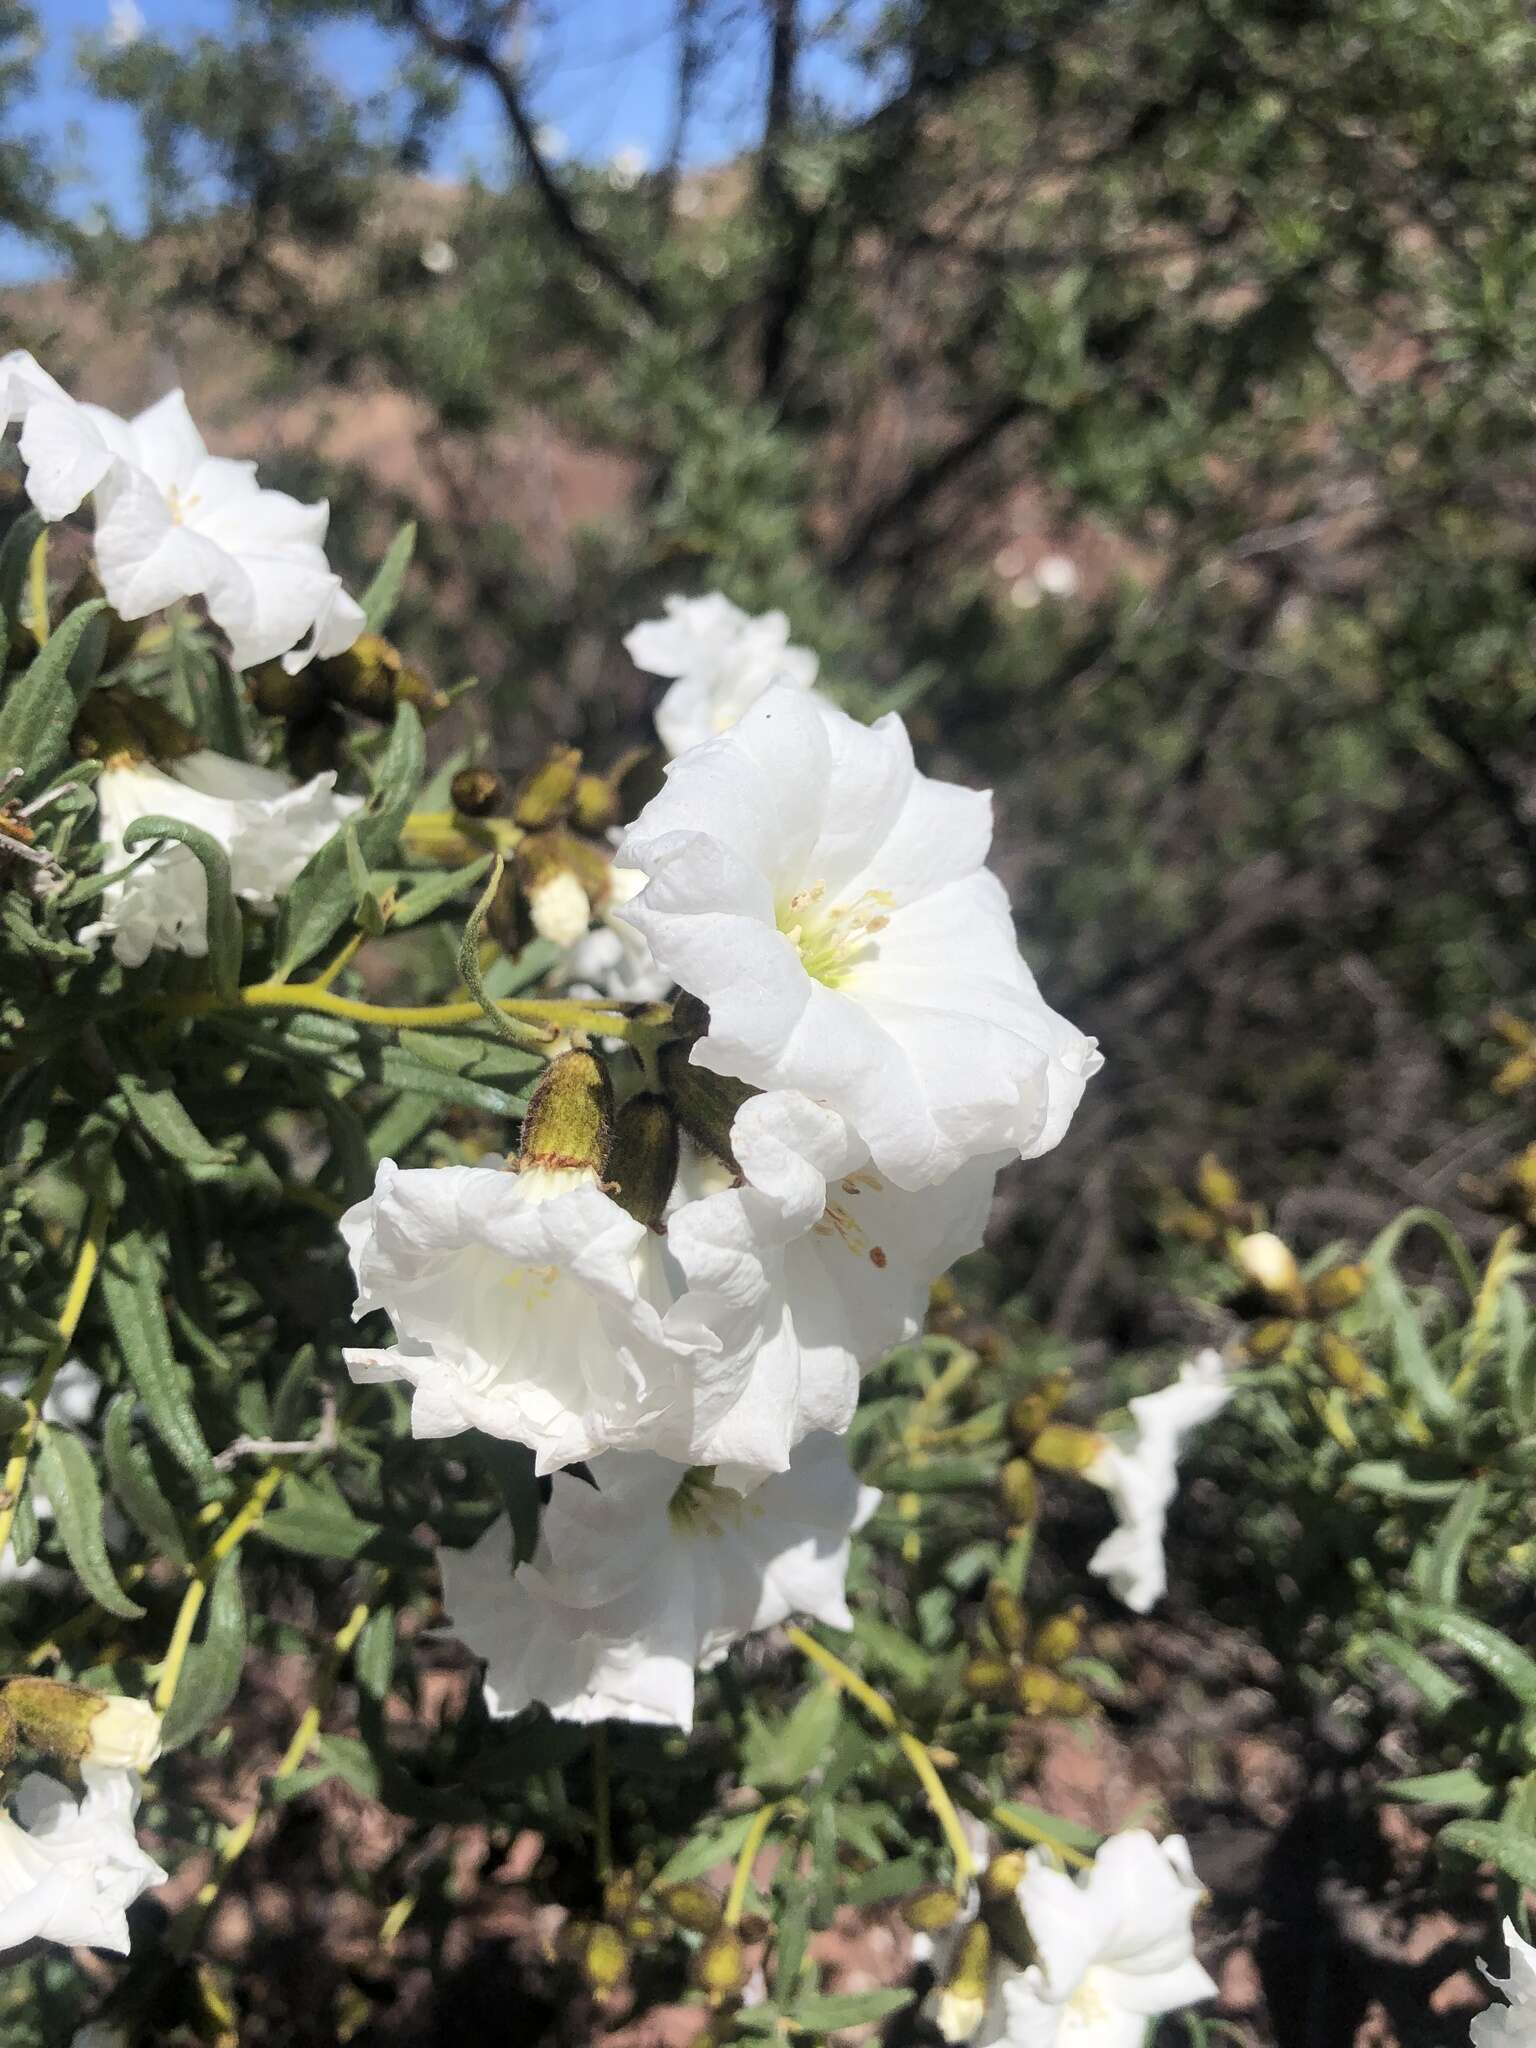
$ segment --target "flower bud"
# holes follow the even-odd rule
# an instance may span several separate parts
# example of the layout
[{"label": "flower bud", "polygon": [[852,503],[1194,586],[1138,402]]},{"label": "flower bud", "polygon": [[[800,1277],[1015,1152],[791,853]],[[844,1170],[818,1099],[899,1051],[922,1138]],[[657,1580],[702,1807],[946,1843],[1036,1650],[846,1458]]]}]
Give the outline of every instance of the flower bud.
[{"label": "flower bud", "polygon": [[1028,1866],[1028,1852],[1022,1848],[1001,1853],[990,1861],[980,1878],[980,1890],[983,1900],[990,1904],[999,1904],[1014,1899]]},{"label": "flower bud", "polygon": [[721,1925],[722,1907],[718,1894],[700,1881],[674,1884],[659,1895],[666,1912],[678,1925],[694,1933],[710,1935]]},{"label": "flower bud", "polygon": [[1031,1458],[1036,1465],[1050,1470],[1079,1473],[1087,1472],[1102,1452],[1104,1441],[1100,1433],[1069,1424],[1052,1423],[1041,1432],[1031,1448]]},{"label": "flower bud", "polygon": [[1058,1678],[1056,1695],[1053,1710],[1058,1715],[1069,1718],[1077,1717],[1087,1712],[1091,1704],[1090,1696],[1084,1687],[1075,1681]]},{"label": "flower bud", "polygon": [[82,1687],[40,1677],[22,1676],[7,1681],[0,1696],[11,1717],[30,1743],[54,1756],[69,1761],[140,1770],[147,1769],[160,1754],[161,1718],[146,1701],[124,1696],[104,1696]]},{"label": "flower bud", "polygon": [[1294,1254],[1274,1232],[1257,1232],[1242,1238],[1234,1248],[1234,1257],[1244,1275],[1273,1299],[1300,1315],[1307,1307],[1306,1294]]},{"label": "flower bud", "polygon": [[1037,1630],[1032,1655],[1037,1662],[1048,1667],[1055,1667],[1075,1653],[1081,1642],[1083,1609],[1078,1608],[1055,1615],[1043,1622]]},{"label": "flower bud", "polygon": [[514,862],[519,886],[527,902],[533,928],[541,936],[562,947],[574,946],[587,930],[594,910],[607,900],[610,889],[609,863],[600,853],[561,828],[528,833],[515,848]]},{"label": "flower bud", "polygon": [[991,1960],[991,1937],[984,1922],[977,1920],[966,1929],[958,1945],[950,1973],[935,2002],[934,2019],[945,2042],[956,2043],[968,2041],[981,2024],[986,2012]]},{"label": "flower bud", "polygon": [[630,1960],[627,1945],[617,1930],[603,1922],[583,1924],[572,1946],[577,1964],[590,1989],[601,1997],[611,1993],[627,1978]]},{"label": "flower bud", "polygon": [[1254,1326],[1245,1340],[1245,1348],[1250,1358],[1261,1359],[1279,1356],[1291,1344],[1296,1326],[1293,1319],[1268,1319]]},{"label": "flower bud", "polygon": [[1070,1388],[1070,1373],[1060,1372],[1051,1375],[1038,1386],[1019,1396],[1010,1403],[1006,1412],[1006,1428],[1014,1442],[1026,1447],[1036,1437],[1062,1405]]},{"label": "flower bud", "polygon": [[1018,1457],[1007,1460],[999,1475],[999,1492],[1002,1505],[1012,1526],[1032,1523],[1038,1510],[1038,1483],[1033,1466],[1026,1458]]},{"label": "flower bud", "polygon": [[552,1061],[533,1094],[522,1124],[519,1170],[589,1171],[601,1177],[605,1168],[610,1141],[612,1092],[608,1070],[592,1052],[573,1049]]},{"label": "flower bud", "polygon": [[998,1579],[989,1584],[985,1597],[985,1611],[994,1636],[1002,1650],[1012,1653],[1022,1652],[1028,1637],[1028,1621],[1018,1598],[1009,1586]]},{"label": "flower bud", "polygon": [[261,665],[249,673],[246,680],[247,693],[254,708],[262,715],[292,719],[309,715],[324,701],[322,685],[312,664],[291,676],[278,660]]},{"label": "flower bud", "polygon": [[405,662],[399,650],[381,635],[364,631],[347,651],[314,664],[317,678],[327,694],[348,709],[379,722],[390,720],[397,703],[410,703],[425,714],[445,710],[448,698]]},{"label": "flower bud", "polygon": [[1012,1679],[1012,1667],[1005,1657],[989,1654],[970,1657],[964,1668],[962,1682],[966,1692],[975,1698],[990,1701],[1002,1698],[1009,1689]]},{"label": "flower bud", "polygon": [[709,1936],[695,1953],[692,1961],[691,1974],[694,1985],[716,2003],[736,1996],[746,1984],[748,1973],[742,1941],[734,1929],[721,1927]]},{"label": "flower bud", "polygon": [[499,811],[505,796],[505,787],[502,777],[493,769],[482,767],[470,767],[457,772],[450,785],[450,799],[454,810],[464,816],[475,818],[485,817]]},{"label": "flower bud", "polygon": [[1366,1361],[1355,1347],[1331,1330],[1323,1330],[1320,1342],[1320,1355],[1325,1370],[1331,1379],[1353,1397],[1359,1399],[1377,1399],[1386,1394],[1386,1382]]},{"label": "flower bud", "polygon": [[1216,1217],[1209,1211],[1182,1199],[1173,1199],[1161,1205],[1155,1219],[1158,1228],[1170,1234],[1182,1237],[1195,1244],[1211,1244],[1220,1236],[1220,1225]]},{"label": "flower bud", "polygon": [[574,796],[581,767],[581,751],[573,748],[556,748],[520,785],[513,799],[512,815],[515,822],[529,831],[540,831],[561,821],[567,814]]},{"label": "flower bud", "polygon": [[679,1154],[678,1122],[664,1096],[648,1092],[631,1097],[617,1112],[605,1175],[619,1204],[649,1228],[660,1229],[676,1176]]},{"label": "flower bud", "polygon": [[1342,1264],[1327,1270],[1312,1282],[1310,1291],[1313,1306],[1322,1313],[1331,1314],[1348,1307],[1359,1300],[1364,1291],[1367,1278],[1365,1268],[1358,1264]]},{"label": "flower bud", "polygon": [[935,1883],[922,1888],[903,1901],[899,1909],[903,1920],[915,1932],[933,1934],[951,1926],[960,1913],[962,1902],[950,1888]]},{"label": "flower bud", "polygon": [[578,775],[572,798],[570,815],[572,824],[582,831],[598,837],[619,821],[620,803],[616,787],[610,780],[589,772]]},{"label": "flower bud", "polygon": [[288,769],[302,783],[321,773],[333,772],[339,767],[347,731],[344,715],[334,705],[320,704],[314,712],[291,721],[286,730],[284,750]]},{"label": "flower bud", "polygon": [[1042,1716],[1055,1710],[1062,1683],[1053,1672],[1037,1665],[1025,1665],[1013,1673],[1012,1686],[1015,1701],[1020,1710],[1028,1717]]},{"label": "flower bud", "polygon": [[1197,1164],[1196,1185],[1200,1198],[1211,1210],[1228,1219],[1235,1217],[1242,1209],[1242,1190],[1237,1180],[1212,1152],[1207,1152]]},{"label": "flower bud", "polygon": [[603,1884],[603,1917],[616,1924],[624,1920],[638,1904],[641,1889],[636,1874],[632,1869],[623,1869],[610,1875]]},{"label": "flower bud", "polygon": [[688,1042],[674,1038],[662,1046],[659,1057],[662,1080],[682,1126],[693,1142],[736,1171],[737,1167],[730,1145],[730,1132],[738,1110],[757,1090],[737,1081],[696,1066],[690,1063]]},{"label": "flower bud", "polygon": [[10,1709],[0,1696],[0,1776],[9,1768],[15,1756],[18,1739],[17,1723]]}]

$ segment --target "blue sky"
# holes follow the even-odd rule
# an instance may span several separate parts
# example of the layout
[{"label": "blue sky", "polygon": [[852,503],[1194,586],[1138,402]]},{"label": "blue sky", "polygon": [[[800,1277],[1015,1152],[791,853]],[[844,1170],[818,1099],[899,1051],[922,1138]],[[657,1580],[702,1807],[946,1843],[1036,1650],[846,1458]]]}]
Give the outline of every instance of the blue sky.
[{"label": "blue sky", "polygon": [[[670,117],[675,0],[563,0],[542,10],[525,52],[537,116],[559,132],[572,155],[600,162],[621,148],[637,148],[653,160],[664,150]],[[104,208],[119,225],[131,230],[139,224],[137,143],[132,117],[94,101],[80,79],[75,56],[80,37],[106,33],[112,0],[40,0],[45,42],[37,67],[38,89],[26,126],[49,136],[65,164],[64,200],[77,219]],[[766,50],[761,8],[748,4],[711,41],[712,68],[696,117],[691,157],[696,162],[719,160],[752,140],[761,118],[761,93]],[[358,93],[386,86],[404,45],[376,30],[357,25],[323,30],[314,37],[318,63]],[[433,170],[452,177],[475,167],[494,178],[503,160],[504,126],[486,88],[469,87]],[[136,0],[150,32],[174,42],[203,33],[228,33],[239,0]],[[805,75],[832,104],[853,107],[868,89],[860,76],[826,52],[813,52]],[[0,234],[0,282],[35,274],[38,259]],[[875,7],[857,2],[847,13],[868,19]]]}]

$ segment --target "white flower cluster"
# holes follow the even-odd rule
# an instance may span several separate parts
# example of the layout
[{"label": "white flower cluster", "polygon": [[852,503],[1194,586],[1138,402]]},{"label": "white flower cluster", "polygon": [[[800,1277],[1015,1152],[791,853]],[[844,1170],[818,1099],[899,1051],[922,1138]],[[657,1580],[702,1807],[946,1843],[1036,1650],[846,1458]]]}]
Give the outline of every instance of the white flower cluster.
[{"label": "white flower cluster", "polygon": [[1046,1006],[1021,958],[1003,890],[983,866],[991,835],[989,799],[922,776],[899,718],[863,728],[811,690],[815,660],[788,645],[784,619],[750,620],[721,598],[682,602],[629,637],[636,660],[675,678],[657,722],[676,754],[665,785],[617,848],[624,982],[678,988],[708,1007],[708,1027],[690,1045],[692,1068],[743,1085],[723,1159],[687,1145],[660,1219],[638,1221],[590,1164],[380,1169],[374,1193],[343,1218],[363,1312],[386,1311],[396,1344],[347,1354],[354,1378],[409,1382],[415,1434],[434,1438],[473,1428],[531,1447],[540,1474],[586,1463],[590,1477],[556,1477],[537,1556],[513,1575],[504,1528],[444,1570],[457,1629],[488,1656],[499,1711],[542,1700],[560,1715],[691,1722],[693,1677],[737,1638],[796,1612],[840,1619],[848,1534],[873,1507],[838,1443],[855,1407],[860,1371],[920,1329],[931,1282],[981,1239],[998,1168],[1057,1143],[1099,1058],[1091,1044]]}]

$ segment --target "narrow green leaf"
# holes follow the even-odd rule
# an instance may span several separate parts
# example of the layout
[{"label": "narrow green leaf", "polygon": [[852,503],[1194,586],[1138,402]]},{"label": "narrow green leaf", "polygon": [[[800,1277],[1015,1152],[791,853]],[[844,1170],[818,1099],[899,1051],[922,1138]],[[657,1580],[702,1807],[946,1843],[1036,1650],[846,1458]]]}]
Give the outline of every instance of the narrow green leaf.
[{"label": "narrow green leaf", "polygon": [[146,1611],[119,1587],[107,1553],[103,1532],[103,1503],[92,1460],[83,1443],[68,1431],[52,1424],[41,1433],[36,1457],[38,1480],[53,1507],[56,1526],[74,1570],[94,1601],[109,1612],[126,1619],[140,1618]]},{"label": "narrow green leaf", "polygon": [[1020,1839],[1054,1839],[1085,1853],[1094,1853],[1104,1838],[1091,1828],[1018,1800],[1010,1800],[995,1809],[1002,1820],[1012,1819],[1020,1824]]},{"label": "narrow green leaf", "polygon": [[909,1987],[834,1994],[803,1994],[786,2015],[798,2026],[828,2032],[880,2020],[909,2007],[916,1994]]},{"label": "narrow green leaf", "polygon": [[12,786],[10,795],[26,794],[45,781],[65,753],[74,720],[88,685],[76,688],[69,671],[88,629],[105,608],[104,600],[93,600],[76,608],[59,624],[26,671],[7,687],[0,705],[0,772],[14,765],[23,771],[19,784]]},{"label": "narrow green leaf", "polygon": [[1478,1478],[1465,1484],[1429,1547],[1418,1583],[1425,1599],[1443,1606],[1454,1606],[1458,1597],[1462,1563],[1467,1546],[1487,1505],[1491,1485],[1486,1478]]},{"label": "narrow green leaf", "polygon": [[1407,1619],[1457,1648],[1526,1707],[1536,1707],[1536,1659],[1490,1625],[1455,1608],[1423,1602],[1404,1602],[1401,1610]]},{"label": "narrow green leaf", "polygon": [[1494,1798],[1493,1790],[1469,1767],[1459,1767],[1438,1772],[1393,1781],[1380,1786],[1380,1795],[1394,1802],[1452,1807],[1474,1814],[1484,1812]]},{"label": "narrow green leaf", "polygon": [[826,1683],[815,1688],[786,1716],[766,1717],[749,1708],[739,1770],[743,1782],[765,1791],[778,1793],[798,1788],[827,1760],[841,1714],[841,1702],[836,1686]]},{"label": "narrow green leaf", "polygon": [[222,995],[233,997],[238,988],[243,946],[243,936],[239,908],[233,892],[229,856],[212,836],[178,819],[149,814],[134,820],[125,830],[122,842],[125,850],[156,841],[171,840],[185,847],[203,869],[207,891],[208,968],[213,986]]},{"label": "narrow green leaf", "polygon": [[192,1169],[216,1169],[230,1163],[231,1153],[211,1143],[191,1119],[167,1076],[136,1072],[119,1052],[114,1054],[118,1088],[134,1121],[155,1146],[175,1162]]},{"label": "narrow green leaf", "polygon": [[1525,1889],[1536,1889],[1536,1836],[1505,1824],[1470,1820],[1451,1822],[1436,1837],[1438,1847],[1457,1851],[1479,1862],[1492,1862]]},{"label": "narrow green leaf", "polygon": [[227,1712],[240,1685],[247,1644],[247,1619],[238,1552],[225,1557],[218,1568],[207,1603],[207,1619],[203,1637],[190,1648],[162,1732],[163,1747],[169,1751],[184,1745]]},{"label": "narrow green leaf", "polygon": [[469,888],[491,865],[495,855],[488,853],[462,868],[435,874],[419,883],[397,902],[390,922],[393,929],[403,929],[415,924]]},{"label": "narrow green leaf", "polygon": [[103,1263],[99,1285],[120,1353],[144,1406],[151,1428],[179,1463],[203,1486],[210,1486],[217,1478],[210,1453],[193,1409],[186,1377],[175,1356],[162,1298],[160,1263],[141,1233],[129,1230],[112,1244]]},{"label": "narrow green leaf", "polygon": [[189,1556],[175,1510],[163,1492],[147,1450],[133,1441],[131,1430],[137,1397],[126,1389],[115,1397],[107,1412],[103,1434],[104,1462],[114,1499],[157,1554],[185,1564]]},{"label": "narrow green leaf", "polygon": [[359,1637],[353,1659],[354,1671],[359,1685],[373,1700],[382,1702],[388,1693],[392,1679],[396,1642],[395,1609],[385,1605],[372,1612]]},{"label": "narrow green leaf", "polygon": [[754,1823],[755,1814],[746,1812],[702,1830],[675,1852],[658,1875],[655,1883],[660,1887],[703,1876],[720,1865],[730,1862],[738,1853]]},{"label": "narrow green leaf", "polygon": [[417,535],[416,522],[407,522],[395,537],[370,585],[360,601],[369,632],[382,633],[394,612],[413,556]]},{"label": "narrow green leaf", "polygon": [[1432,1713],[1442,1714],[1466,1695],[1467,1688],[1445,1672],[1422,1652],[1382,1630],[1374,1630],[1366,1638],[1364,1647],[1388,1663],[1418,1691]]}]

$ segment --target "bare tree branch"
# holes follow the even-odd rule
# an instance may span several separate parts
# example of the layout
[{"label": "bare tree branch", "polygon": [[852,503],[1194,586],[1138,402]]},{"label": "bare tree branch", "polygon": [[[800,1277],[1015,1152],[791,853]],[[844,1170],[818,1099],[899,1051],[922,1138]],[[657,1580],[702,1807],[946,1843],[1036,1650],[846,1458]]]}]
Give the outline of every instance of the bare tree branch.
[{"label": "bare tree branch", "polygon": [[514,71],[497,57],[488,43],[476,36],[451,34],[427,17],[422,0],[396,0],[400,19],[434,55],[486,80],[501,102],[536,191],[553,228],[590,267],[650,323],[662,324],[661,303],[650,281],[633,275],[607,243],[586,228],[541,150]]}]

